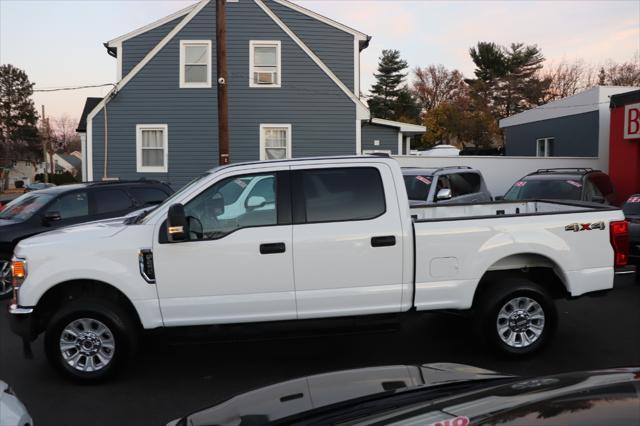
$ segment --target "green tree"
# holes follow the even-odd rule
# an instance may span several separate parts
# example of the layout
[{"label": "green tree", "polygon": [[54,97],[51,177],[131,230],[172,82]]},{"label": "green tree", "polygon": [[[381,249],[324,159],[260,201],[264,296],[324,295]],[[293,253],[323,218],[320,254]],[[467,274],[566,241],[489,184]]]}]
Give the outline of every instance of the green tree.
[{"label": "green tree", "polygon": [[41,159],[38,129],[36,127],[38,116],[31,98],[34,84],[30,82],[26,73],[10,64],[0,65],[0,162],[4,162],[0,166],[9,166],[12,160],[20,159],[27,160]]},{"label": "green tree", "polygon": [[507,47],[487,42],[480,42],[470,49],[470,55],[476,67],[474,73],[476,78],[467,80],[474,98],[482,100],[489,108],[496,119],[501,119],[544,103],[546,93],[551,82],[549,78],[540,77],[540,71],[543,66],[544,57],[537,46],[514,43]]},{"label": "green tree", "polygon": [[[371,96],[368,102],[370,110],[373,116],[379,118],[394,120],[398,118],[402,112],[400,111],[399,100],[406,103],[408,99],[403,92],[404,88],[402,84],[407,74],[404,72],[408,66],[406,61],[401,59],[399,50],[383,50],[382,55],[379,59],[377,73],[375,74],[376,82],[372,87],[371,92]],[[403,108],[408,107],[405,104]]]}]

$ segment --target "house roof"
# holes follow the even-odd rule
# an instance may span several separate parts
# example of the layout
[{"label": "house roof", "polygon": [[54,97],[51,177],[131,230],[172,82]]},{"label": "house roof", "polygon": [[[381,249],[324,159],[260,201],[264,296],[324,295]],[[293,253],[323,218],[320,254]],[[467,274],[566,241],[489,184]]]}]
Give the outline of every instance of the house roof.
[{"label": "house roof", "polygon": [[77,157],[73,155],[69,154],[58,154],[59,157],[68,163],[74,168],[79,171],[82,165],[82,164],[81,160]]},{"label": "house roof", "polygon": [[500,120],[499,125],[502,128],[561,117],[581,114],[600,110],[608,104],[611,96],[618,94],[636,90],[636,87],[614,86],[595,86],[580,93],[525,111]]},{"label": "house roof", "polygon": [[610,101],[610,108],[614,108],[619,106],[623,106],[632,103],[636,102],[640,102],[640,89],[629,92],[618,94],[611,96]]},{"label": "house roof", "polygon": [[[117,48],[125,41],[141,34],[159,27],[176,19],[187,15],[197,6],[199,2],[196,3],[158,20],[120,36],[110,40],[104,44],[108,51],[113,52],[117,55]],[[333,27],[351,34],[359,40],[360,51],[364,49],[368,46],[371,37],[359,31],[296,4],[287,0],[271,0],[322,22]]]},{"label": "house roof", "polygon": [[377,118],[371,118],[370,123],[385,126],[398,128],[400,132],[407,134],[420,134],[425,133],[427,129],[425,126],[407,123],[389,120]]},{"label": "house roof", "polygon": [[76,132],[81,133],[86,133],[87,116],[102,100],[102,98],[88,97],[86,100]]},{"label": "house roof", "polygon": [[164,17],[151,23],[108,41],[109,42],[104,43],[107,48],[116,48],[123,42],[129,39],[137,36],[145,32],[152,30],[161,26],[178,18],[186,15],[192,11],[197,6],[199,2],[193,4],[170,15]]}]

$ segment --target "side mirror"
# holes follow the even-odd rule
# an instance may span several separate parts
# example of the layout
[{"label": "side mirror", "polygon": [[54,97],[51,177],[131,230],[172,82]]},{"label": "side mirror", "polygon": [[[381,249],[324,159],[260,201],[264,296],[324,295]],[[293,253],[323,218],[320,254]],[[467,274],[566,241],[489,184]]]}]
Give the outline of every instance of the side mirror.
[{"label": "side mirror", "polygon": [[167,224],[167,235],[170,242],[186,241],[189,235],[187,222],[183,205],[178,203],[171,205],[168,211]]},{"label": "side mirror", "polygon": [[249,209],[256,209],[262,207],[267,203],[265,198],[261,196],[250,196],[246,203],[246,208]]},{"label": "side mirror", "polygon": [[49,211],[44,214],[43,220],[44,224],[48,224],[61,220],[61,216],[59,212],[57,211]]},{"label": "side mirror", "polygon": [[601,203],[601,204],[605,203],[605,197],[604,197],[600,195],[594,195],[591,200],[592,202],[597,203]]},{"label": "side mirror", "polygon": [[496,201],[500,201],[504,200],[504,196],[495,196],[494,199]]},{"label": "side mirror", "polygon": [[439,201],[448,200],[452,198],[451,189],[447,188],[443,188],[438,191],[438,192],[436,196],[436,201]]}]

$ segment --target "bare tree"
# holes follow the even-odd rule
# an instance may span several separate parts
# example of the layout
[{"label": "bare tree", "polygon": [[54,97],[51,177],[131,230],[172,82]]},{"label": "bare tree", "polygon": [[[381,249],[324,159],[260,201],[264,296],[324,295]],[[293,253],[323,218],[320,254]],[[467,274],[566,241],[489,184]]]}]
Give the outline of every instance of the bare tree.
[{"label": "bare tree", "polygon": [[78,125],[78,121],[69,117],[69,116],[65,114],[52,120],[52,130],[54,142],[54,147],[55,151],[62,150],[66,152],[71,152],[75,150],[79,150],[80,144],[79,135],[75,132]]},{"label": "bare tree", "polygon": [[413,93],[423,111],[426,112],[438,107],[442,102],[454,100],[466,93],[466,85],[462,73],[457,70],[449,70],[442,65],[430,65],[424,68],[418,67],[414,69],[414,80],[412,86]]},{"label": "bare tree", "polygon": [[604,80],[606,85],[621,86],[640,86],[640,52],[637,52],[631,61],[621,63],[609,62],[603,67],[604,71]]},{"label": "bare tree", "polygon": [[571,96],[581,91],[587,87],[588,68],[582,60],[577,60],[571,63],[563,60],[557,64],[546,67],[542,70],[542,78],[550,81],[549,87],[546,93],[545,100],[547,102]]}]

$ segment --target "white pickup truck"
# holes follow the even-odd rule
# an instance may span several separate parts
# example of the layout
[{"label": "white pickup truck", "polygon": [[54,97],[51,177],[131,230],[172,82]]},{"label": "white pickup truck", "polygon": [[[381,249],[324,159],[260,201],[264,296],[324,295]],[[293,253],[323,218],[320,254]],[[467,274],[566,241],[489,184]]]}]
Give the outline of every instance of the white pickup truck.
[{"label": "white pickup truck", "polygon": [[[400,167],[395,160],[369,155],[238,164],[217,168],[195,180],[150,213],[126,220],[97,222],[54,231],[22,241],[15,250],[13,261],[14,299],[10,309],[12,329],[28,343],[44,331],[46,354],[53,365],[70,377],[87,381],[109,377],[134,351],[139,330],[163,327],[290,321],[292,326],[305,320],[438,310],[472,310],[489,342],[501,352],[517,355],[530,354],[548,341],[558,320],[553,300],[613,289],[615,272],[627,264],[628,230],[622,211],[607,206],[544,201],[502,202],[410,208]],[[236,205],[240,196],[245,200],[243,206]]]}]

